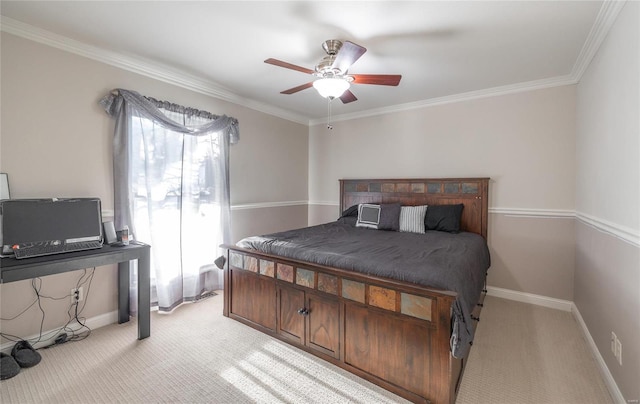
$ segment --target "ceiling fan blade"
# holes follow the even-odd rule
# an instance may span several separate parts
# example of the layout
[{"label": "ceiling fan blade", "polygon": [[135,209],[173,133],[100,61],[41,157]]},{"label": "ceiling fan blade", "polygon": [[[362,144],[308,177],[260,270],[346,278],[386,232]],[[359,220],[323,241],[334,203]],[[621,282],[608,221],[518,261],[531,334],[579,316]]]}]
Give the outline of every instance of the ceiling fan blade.
[{"label": "ceiling fan blade", "polygon": [[286,62],[271,58],[268,59],[263,62],[277,66],[286,68],[298,71],[305,73],[310,74],[314,73],[314,70],[313,70],[299,66]]},{"label": "ceiling fan blade", "polygon": [[397,86],[399,83],[402,77],[401,75],[388,75],[366,74],[357,74],[353,75],[350,75],[354,77],[353,84],[371,84],[378,85]]},{"label": "ceiling fan blade", "polygon": [[349,103],[357,100],[356,96],[349,90],[347,90],[339,97],[343,104]]},{"label": "ceiling fan blade", "polygon": [[305,84],[286,90],[282,91],[281,94],[292,94],[303,90],[309,88],[313,86],[313,82],[310,82]]},{"label": "ceiling fan blade", "polygon": [[356,61],[367,51],[367,49],[359,45],[353,43],[349,41],[346,41],[339,50],[333,63],[332,68],[337,68],[344,74],[350,67]]}]

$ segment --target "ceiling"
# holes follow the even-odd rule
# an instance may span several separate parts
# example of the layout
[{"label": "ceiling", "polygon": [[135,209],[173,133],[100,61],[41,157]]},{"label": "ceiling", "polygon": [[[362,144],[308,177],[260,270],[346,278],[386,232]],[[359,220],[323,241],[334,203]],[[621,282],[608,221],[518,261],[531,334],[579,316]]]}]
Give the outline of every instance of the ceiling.
[{"label": "ceiling", "polygon": [[359,100],[345,105],[336,99],[332,104],[333,117],[354,117],[475,96],[577,82],[593,33],[600,29],[602,1],[366,1],[350,2],[316,1],[255,2],[189,1],[43,1],[3,1],[1,5],[2,30],[54,45],[168,81],[298,122],[311,124],[327,118],[327,101],[312,88],[290,95],[284,95],[279,92],[314,80],[314,76],[263,63],[269,57],[312,69],[325,54],[320,45],[327,39],[348,40],[369,49],[348,71],[353,74],[402,74],[399,87],[354,84],[351,89]]}]

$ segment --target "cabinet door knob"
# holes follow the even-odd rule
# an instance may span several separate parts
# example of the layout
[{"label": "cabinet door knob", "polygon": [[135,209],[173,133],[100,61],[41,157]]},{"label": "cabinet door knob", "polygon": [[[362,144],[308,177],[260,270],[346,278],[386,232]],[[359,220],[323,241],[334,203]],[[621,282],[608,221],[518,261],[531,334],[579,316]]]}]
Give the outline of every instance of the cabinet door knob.
[{"label": "cabinet door knob", "polygon": [[307,309],[303,307],[303,308],[298,309],[298,314],[305,316],[307,316],[309,313],[308,309]]}]

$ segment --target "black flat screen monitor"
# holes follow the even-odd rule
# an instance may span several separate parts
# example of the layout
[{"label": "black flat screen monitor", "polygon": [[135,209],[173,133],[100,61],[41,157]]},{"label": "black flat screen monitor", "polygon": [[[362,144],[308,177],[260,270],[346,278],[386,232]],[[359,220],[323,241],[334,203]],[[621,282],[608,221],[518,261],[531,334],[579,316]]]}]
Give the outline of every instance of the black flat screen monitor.
[{"label": "black flat screen monitor", "polygon": [[0,202],[0,215],[2,232],[0,234],[0,243],[3,247],[2,252],[6,254],[11,252],[11,247],[17,244],[47,242],[54,240],[59,240],[65,244],[90,241],[102,241],[102,223],[100,198],[72,198],[60,199],[54,198],[52,199],[22,199],[4,200]]}]

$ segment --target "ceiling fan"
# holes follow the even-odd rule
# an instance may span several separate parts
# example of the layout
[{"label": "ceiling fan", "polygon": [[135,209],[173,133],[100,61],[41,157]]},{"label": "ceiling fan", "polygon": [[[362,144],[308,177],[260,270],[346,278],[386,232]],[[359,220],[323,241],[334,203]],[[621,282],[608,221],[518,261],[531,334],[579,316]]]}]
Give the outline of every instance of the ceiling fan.
[{"label": "ceiling fan", "polygon": [[402,75],[358,74],[348,74],[348,70],[368,49],[349,41],[326,40],[321,46],[327,54],[316,66],[314,70],[271,58],[264,61],[266,63],[298,71],[316,76],[316,80],[281,92],[281,94],[293,94],[313,86],[323,97],[331,99],[338,98],[344,103],[349,103],[357,100],[354,94],[349,90],[350,84],[367,84],[397,86],[401,79]]}]

